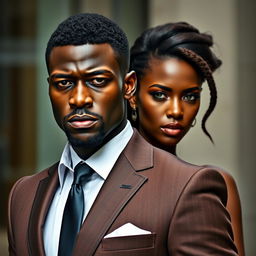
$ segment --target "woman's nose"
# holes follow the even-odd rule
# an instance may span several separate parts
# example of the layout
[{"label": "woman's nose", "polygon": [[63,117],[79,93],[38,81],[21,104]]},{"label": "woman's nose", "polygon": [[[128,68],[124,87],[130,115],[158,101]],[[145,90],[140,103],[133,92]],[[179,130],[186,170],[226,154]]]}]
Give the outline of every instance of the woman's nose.
[{"label": "woman's nose", "polygon": [[182,103],[178,97],[177,97],[170,99],[170,103],[168,108],[167,111],[167,116],[168,118],[181,119],[183,116],[183,107]]}]

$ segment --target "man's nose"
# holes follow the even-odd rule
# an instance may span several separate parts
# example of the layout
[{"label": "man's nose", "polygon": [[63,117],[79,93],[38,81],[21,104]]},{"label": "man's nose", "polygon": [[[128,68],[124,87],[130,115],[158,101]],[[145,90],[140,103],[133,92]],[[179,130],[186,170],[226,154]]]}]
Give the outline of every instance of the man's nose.
[{"label": "man's nose", "polygon": [[173,118],[177,120],[181,119],[183,116],[183,106],[182,101],[177,97],[175,97],[170,99],[170,103],[166,114],[168,118]]},{"label": "man's nose", "polygon": [[92,107],[93,103],[93,101],[90,91],[83,81],[79,81],[75,87],[72,91],[69,101],[70,106],[74,108],[80,108],[84,107],[88,108]]}]

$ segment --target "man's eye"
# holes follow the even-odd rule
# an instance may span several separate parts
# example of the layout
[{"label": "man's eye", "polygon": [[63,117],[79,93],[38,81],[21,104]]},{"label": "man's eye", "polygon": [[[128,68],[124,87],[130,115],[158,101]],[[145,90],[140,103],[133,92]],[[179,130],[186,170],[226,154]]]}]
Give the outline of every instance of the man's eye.
[{"label": "man's eye", "polygon": [[107,82],[108,80],[105,78],[93,78],[93,79],[86,81],[86,84],[93,86],[98,86],[96,87],[104,86]]},{"label": "man's eye", "polygon": [[69,80],[63,80],[55,82],[55,85],[60,88],[64,88],[62,89],[68,88],[74,85],[74,82]]},{"label": "man's eye", "polygon": [[167,97],[166,93],[159,91],[154,91],[156,92],[152,92],[150,93],[154,99],[159,100],[163,100],[167,99]]}]

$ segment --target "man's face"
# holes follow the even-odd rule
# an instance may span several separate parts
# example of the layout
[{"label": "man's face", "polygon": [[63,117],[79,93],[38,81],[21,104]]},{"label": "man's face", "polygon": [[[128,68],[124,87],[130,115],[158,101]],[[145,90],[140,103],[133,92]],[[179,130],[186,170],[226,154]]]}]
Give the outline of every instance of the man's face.
[{"label": "man's face", "polygon": [[74,45],[57,47],[53,48],[49,60],[49,93],[55,118],[60,128],[64,130],[72,146],[77,147],[87,147],[96,148],[102,145],[103,141],[110,133],[111,138],[119,132],[118,128],[125,118],[125,109],[124,98],[126,91],[124,86],[125,82],[120,70],[114,51],[110,45],[106,44],[94,44],[96,45],[85,44],[87,45],[73,46]]}]

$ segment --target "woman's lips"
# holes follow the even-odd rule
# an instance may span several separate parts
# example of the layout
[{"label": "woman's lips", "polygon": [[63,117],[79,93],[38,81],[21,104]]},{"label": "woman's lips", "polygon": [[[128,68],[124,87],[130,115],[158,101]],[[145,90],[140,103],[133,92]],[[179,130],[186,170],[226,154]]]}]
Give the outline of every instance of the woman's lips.
[{"label": "woman's lips", "polygon": [[169,124],[161,127],[162,132],[169,136],[178,136],[181,132],[182,134],[183,127],[181,125],[177,124]]},{"label": "woman's lips", "polygon": [[161,129],[163,132],[164,133],[169,136],[175,136],[179,135],[182,131],[181,129],[175,129],[165,128],[161,128]]}]

